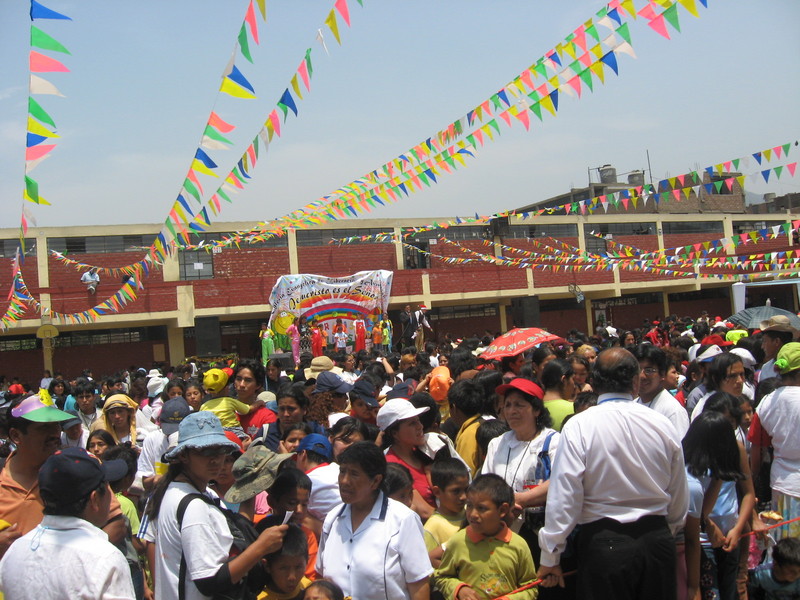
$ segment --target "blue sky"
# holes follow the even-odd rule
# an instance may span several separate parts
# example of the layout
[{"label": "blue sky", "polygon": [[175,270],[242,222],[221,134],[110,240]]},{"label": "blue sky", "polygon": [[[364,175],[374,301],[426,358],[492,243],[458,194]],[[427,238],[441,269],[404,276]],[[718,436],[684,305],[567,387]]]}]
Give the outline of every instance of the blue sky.
[{"label": "blue sky", "polygon": [[[142,0],[124,3],[95,0],[44,0],[45,6],[73,17],[73,21],[39,21],[36,25],[68,47],[73,54],[62,59],[72,72],[45,74],[67,97],[37,96],[58,125],[57,150],[32,173],[52,207],[29,206],[39,226],[162,222],[176,197],[212,107],[237,128],[231,136],[237,150],[211,152],[218,164],[229,170],[274,106],[308,47],[314,48],[312,88],[258,165],[252,182],[217,219],[257,221],[278,217],[340,187],[412,147],[486,99],[595,13],[602,3],[585,1],[364,0],[364,8],[349,0],[353,28],[341,27],[342,47],[325,28],[328,56],[314,39],[333,2],[313,0],[267,0],[268,23],[260,22],[261,44],[253,49],[254,66],[239,57],[236,63],[254,85],[259,99],[248,101],[216,96],[220,75],[229,58],[248,3],[243,0]],[[710,0],[697,19],[680,10],[682,32],[665,41],[640,20],[631,25],[632,44],[638,58],[619,56],[620,74],[579,99],[562,96],[558,117],[532,121],[531,131],[504,127],[499,140],[486,146],[466,168],[442,178],[433,187],[371,214],[376,217],[435,217],[491,213],[535,202],[587,183],[587,169],[612,162],[620,172],[646,168],[649,149],[654,178],[679,174],[800,138],[799,3],[795,0]],[[0,227],[18,227],[23,183],[29,40],[28,1],[0,1],[0,196],[3,208]],[[748,191],[783,193],[800,191],[800,179],[784,177],[771,185],[744,183]]]}]

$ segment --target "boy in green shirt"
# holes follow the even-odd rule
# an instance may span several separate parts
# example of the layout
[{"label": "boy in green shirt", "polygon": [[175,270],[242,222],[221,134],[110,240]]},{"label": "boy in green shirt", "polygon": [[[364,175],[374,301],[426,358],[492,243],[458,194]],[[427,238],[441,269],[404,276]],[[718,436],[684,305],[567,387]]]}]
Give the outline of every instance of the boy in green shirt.
[{"label": "boy in green shirt", "polygon": [[[440,566],[433,574],[435,586],[447,600],[485,600],[504,597],[509,593],[534,581],[536,571],[530,551],[524,540],[509,529],[505,521],[514,505],[513,489],[500,477],[494,474],[484,474],[476,478],[468,488],[466,514],[469,524],[466,528],[456,533],[448,543]],[[513,594],[513,600],[534,600],[539,592],[533,587]]]},{"label": "boy in green shirt", "polygon": [[426,547],[433,567],[438,568],[448,540],[464,525],[465,513],[464,508],[466,500],[466,493],[469,483],[469,473],[466,465],[458,459],[452,458],[436,460],[431,467],[431,477],[432,491],[438,502],[438,508],[424,524],[424,535]]}]

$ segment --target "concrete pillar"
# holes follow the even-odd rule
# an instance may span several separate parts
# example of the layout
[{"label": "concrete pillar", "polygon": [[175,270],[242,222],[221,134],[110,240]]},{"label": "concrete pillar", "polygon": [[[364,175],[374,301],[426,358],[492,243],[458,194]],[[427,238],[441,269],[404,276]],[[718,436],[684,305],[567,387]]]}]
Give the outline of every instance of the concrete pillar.
[{"label": "concrete pillar", "polygon": [[299,263],[296,232],[294,229],[287,229],[287,243],[289,255],[289,270],[291,274],[299,274]]},{"label": "concrete pillar", "polygon": [[671,314],[670,309],[669,300],[668,296],[670,295],[665,291],[663,292],[662,293],[662,300],[664,312],[664,316],[667,316]]},{"label": "concrete pillar", "polygon": [[585,312],[586,318],[586,327],[585,331],[590,336],[594,334],[593,315],[593,309],[591,300],[587,297],[584,301]]},{"label": "concrete pillar", "polygon": [[171,324],[167,326],[168,348],[168,359],[170,364],[177,365],[181,363],[186,356],[185,350],[184,335],[183,328],[176,324],[174,325]]}]

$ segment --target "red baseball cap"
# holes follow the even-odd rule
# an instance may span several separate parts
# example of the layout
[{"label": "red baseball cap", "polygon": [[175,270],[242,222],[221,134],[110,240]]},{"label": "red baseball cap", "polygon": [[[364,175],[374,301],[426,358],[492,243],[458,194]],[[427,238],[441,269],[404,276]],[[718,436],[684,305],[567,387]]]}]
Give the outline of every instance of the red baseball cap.
[{"label": "red baseball cap", "polygon": [[495,391],[499,395],[504,396],[509,390],[516,390],[529,395],[536,397],[541,400],[543,397],[543,391],[536,383],[528,379],[520,377],[518,377],[511,380],[509,383],[498,386]]}]

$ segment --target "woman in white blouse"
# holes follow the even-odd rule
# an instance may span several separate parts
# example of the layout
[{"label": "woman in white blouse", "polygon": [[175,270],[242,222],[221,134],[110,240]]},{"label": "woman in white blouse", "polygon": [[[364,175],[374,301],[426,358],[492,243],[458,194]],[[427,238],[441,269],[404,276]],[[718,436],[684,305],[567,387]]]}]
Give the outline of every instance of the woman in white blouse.
[{"label": "woman in white blouse", "polygon": [[551,418],[543,403],[543,392],[537,384],[524,378],[514,378],[510,383],[497,387],[496,394],[505,398],[503,405],[503,416],[511,430],[490,442],[481,473],[493,473],[502,477],[514,490],[516,503],[525,510],[512,528],[518,531],[534,550],[538,548],[536,532],[543,523],[543,511],[549,485],[550,466],[557,450],[560,434],[550,427]]},{"label": "woman in white blouse", "polygon": [[339,455],[339,490],[344,504],[333,509],[326,517],[319,542],[316,569],[319,574],[340,586],[346,596],[367,600],[428,600],[430,592],[428,578],[433,571],[425,546],[421,521],[411,509],[387,496],[382,489],[386,471],[386,460],[382,451],[373,442],[356,442]]}]

